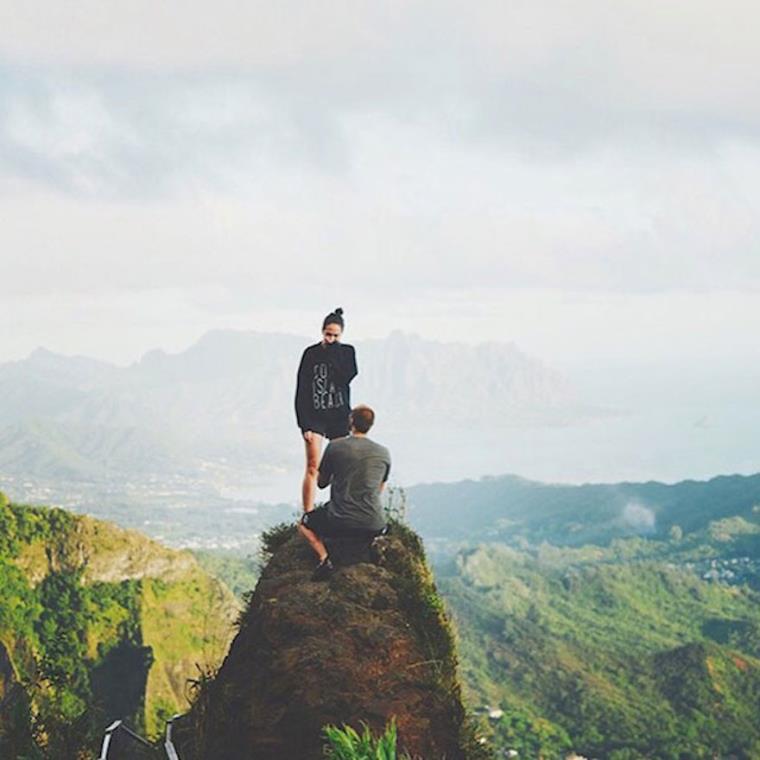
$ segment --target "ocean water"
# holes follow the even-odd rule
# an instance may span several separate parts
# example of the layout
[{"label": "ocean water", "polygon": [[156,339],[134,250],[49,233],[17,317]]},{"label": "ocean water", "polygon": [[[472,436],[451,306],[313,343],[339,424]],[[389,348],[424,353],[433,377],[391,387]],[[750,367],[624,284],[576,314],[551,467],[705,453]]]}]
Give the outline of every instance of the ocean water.
[{"label": "ocean water", "polygon": [[[513,474],[540,481],[569,483],[639,481],[656,480],[669,483],[687,479],[705,480],[723,474],[752,474],[760,471],[760,372],[754,368],[691,365],[678,367],[626,367],[578,370],[572,378],[584,403],[604,411],[567,426],[507,427],[496,421],[494,427],[474,426],[468,430],[448,427],[443,420],[439,425],[402,431],[383,430],[382,417],[370,436],[389,447],[393,458],[392,482],[406,487],[423,482],[449,482],[495,475]],[[239,489],[228,489],[227,497],[263,502],[299,503],[302,472],[302,444],[294,430],[293,455],[282,470]]]},{"label": "ocean water", "polygon": [[700,409],[653,410],[608,417],[566,427],[441,432],[432,438],[424,433],[408,435],[390,443],[398,463],[396,476],[402,483],[457,480],[509,473],[546,482],[582,483],[656,480],[670,482],[688,479],[707,479],[720,474],[749,474],[760,471],[760,410]]},{"label": "ocean water", "polygon": [[[491,475],[514,474],[539,481],[568,483],[638,481],[654,480],[672,482],[688,479],[704,480],[722,474],[750,474],[760,471],[760,407],[734,409],[725,405],[711,409],[701,405],[696,407],[658,408],[603,417],[564,427],[503,428],[466,430],[444,428],[384,434],[380,427],[373,437],[390,448],[393,461],[392,482],[406,487],[423,482],[449,482]],[[300,486],[300,460],[294,457],[292,466],[266,480],[226,492],[228,497],[265,502],[297,503]],[[293,447],[299,448],[297,437]]]}]

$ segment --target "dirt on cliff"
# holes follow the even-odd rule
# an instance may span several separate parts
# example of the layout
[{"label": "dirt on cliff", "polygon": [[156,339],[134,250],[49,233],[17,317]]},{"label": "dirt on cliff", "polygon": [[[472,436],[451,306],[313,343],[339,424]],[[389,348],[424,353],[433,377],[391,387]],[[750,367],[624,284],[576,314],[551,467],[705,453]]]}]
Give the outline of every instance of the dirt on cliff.
[{"label": "dirt on cliff", "polygon": [[294,529],[279,531],[272,555],[242,616],[238,633],[217,676],[202,688],[193,710],[178,732],[182,748],[179,756],[204,760],[309,760],[323,757],[323,726],[348,724],[358,729],[365,722],[378,734],[392,717],[398,725],[399,751],[428,760],[467,758],[464,712],[456,672],[456,652],[451,630],[425,561],[420,539],[404,526],[398,525],[380,543],[372,562],[339,567],[327,583],[309,579],[316,560]]}]

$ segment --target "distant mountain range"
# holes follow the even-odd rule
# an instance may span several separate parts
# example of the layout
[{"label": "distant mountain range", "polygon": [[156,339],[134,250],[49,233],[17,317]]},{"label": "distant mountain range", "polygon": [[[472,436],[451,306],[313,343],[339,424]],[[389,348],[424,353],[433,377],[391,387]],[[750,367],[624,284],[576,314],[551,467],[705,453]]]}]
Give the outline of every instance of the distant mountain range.
[{"label": "distant mountain range", "polygon": [[[82,357],[66,357],[38,348],[27,359],[0,365],[0,472],[25,478],[84,480],[138,478],[170,472],[203,479],[214,466],[226,468],[226,477],[294,467],[301,461],[293,412],[295,373],[302,349],[312,341],[299,336],[214,330],[185,351],[172,355],[159,350],[148,352],[139,362],[124,368]],[[353,400],[370,402],[378,410],[384,432],[401,434],[417,429],[473,431],[484,426],[560,425],[594,412],[580,402],[571,385],[558,373],[509,344],[467,345],[432,341],[395,332],[386,338],[356,343],[360,372],[353,386]]]},{"label": "distant mountain range", "polygon": [[493,541],[513,544],[549,542],[561,546],[579,546],[590,543],[605,544],[613,539],[631,536],[668,537],[673,530],[688,532],[706,529],[713,521],[736,516],[746,519],[756,519],[760,513],[760,474],[749,476],[720,476],[707,481],[683,481],[671,485],[658,482],[572,485],[539,483],[515,476],[490,477],[447,484],[418,485],[408,489],[411,522],[428,541],[437,539],[470,542]]}]

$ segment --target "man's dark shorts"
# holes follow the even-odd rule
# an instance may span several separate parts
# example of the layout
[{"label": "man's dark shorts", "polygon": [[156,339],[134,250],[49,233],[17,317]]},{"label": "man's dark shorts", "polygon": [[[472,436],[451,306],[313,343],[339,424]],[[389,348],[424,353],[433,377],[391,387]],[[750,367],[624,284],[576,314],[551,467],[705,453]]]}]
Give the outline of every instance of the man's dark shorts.
[{"label": "man's dark shorts", "polygon": [[344,528],[336,524],[330,517],[326,506],[321,506],[303,514],[300,524],[312,531],[321,538],[362,538],[371,539],[386,532],[386,528],[378,530],[373,530],[350,528]]}]

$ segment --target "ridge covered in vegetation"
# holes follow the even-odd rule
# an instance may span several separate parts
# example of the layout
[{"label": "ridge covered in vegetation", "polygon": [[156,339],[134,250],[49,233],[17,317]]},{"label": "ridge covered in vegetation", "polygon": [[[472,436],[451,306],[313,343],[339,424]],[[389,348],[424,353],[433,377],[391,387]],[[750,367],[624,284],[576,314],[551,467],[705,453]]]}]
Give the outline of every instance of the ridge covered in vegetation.
[{"label": "ridge covered in vegetation", "polygon": [[90,758],[107,722],[123,717],[151,736],[163,730],[163,720],[186,707],[186,680],[197,674],[196,663],[212,665],[219,661],[230,639],[237,605],[229,590],[205,573],[189,553],[169,550],[140,535],[94,519],[60,510],[12,504],[0,493],[0,756],[19,758]]}]

